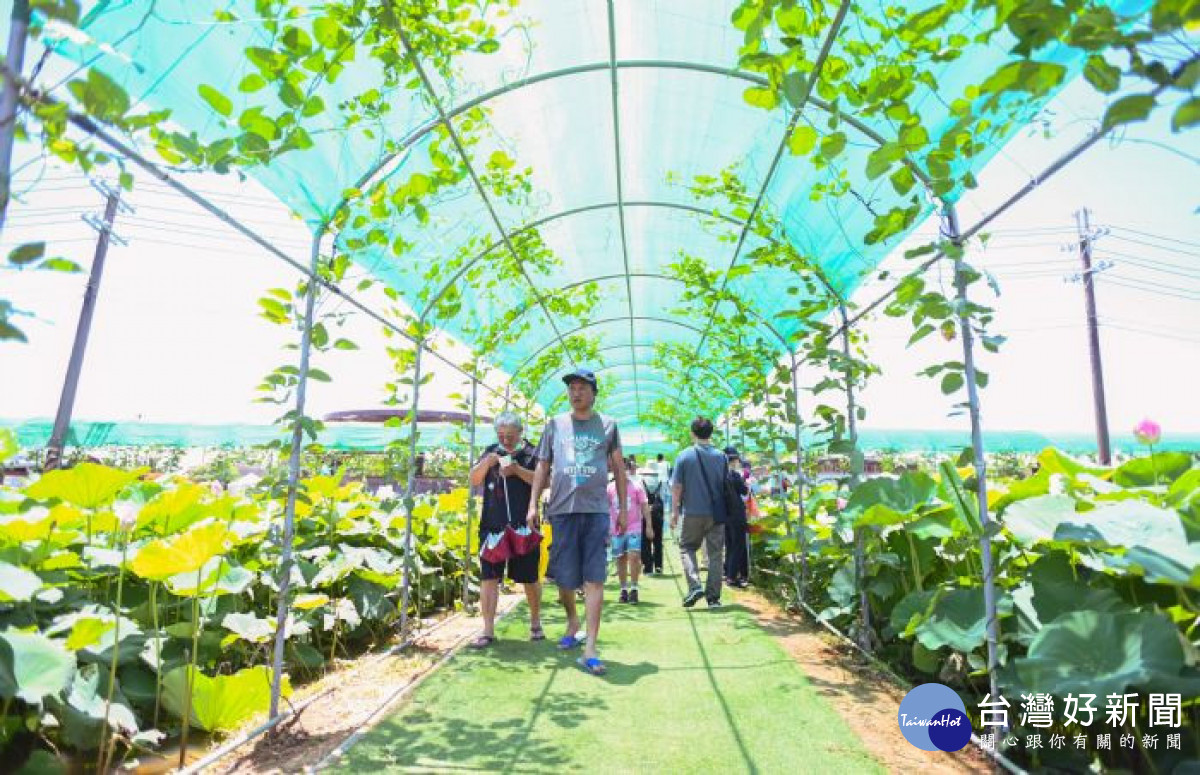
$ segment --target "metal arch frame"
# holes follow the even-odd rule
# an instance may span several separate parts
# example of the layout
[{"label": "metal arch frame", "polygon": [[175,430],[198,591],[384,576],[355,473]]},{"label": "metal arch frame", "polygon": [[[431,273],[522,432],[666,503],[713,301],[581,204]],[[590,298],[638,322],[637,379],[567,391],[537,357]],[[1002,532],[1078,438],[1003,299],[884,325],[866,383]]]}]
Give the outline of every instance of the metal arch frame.
[{"label": "metal arch frame", "polygon": [[[551,341],[529,354],[524,361],[517,366],[510,376],[510,381],[515,381],[521,372],[531,363],[558,342]],[[589,322],[566,332],[565,336],[570,336],[596,326],[625,321],[626,317],[612,317]],[[697,327],[681,321],[651,316],[636,316],[636,319],[651,322],[658,322],[685,328],[698,333],[702,330]]]},{"label": "metal arch frame", "polygon": [[[623,277],[645,279],[663,280],[680,284],[685,284],[682,279],[659,273],[647,272],[601,275],[554,287],[555,292],[567,291],[584,285],[618,279]],[[741,310],[759,322],[781,345],[786,350],[789,346],[786,337],[771,324],[770,320],[755,310],[747,307]],[[513,320],[518,320],[530,309],[530,305],[526,305],[519,309]],[[696,328],[697,333],[701,333],[701,329]],[[822,277],[822,285],[826,284]]]},{"label": "metal arch frame", "polygon": [[[740,80],[761,87],[770,87],[770,81],[767,77],[747,71],[703,63],[678,60],[632,59],[576,65],[518,79],[458,104],[446,111],[447,118],[454,119],[474,109],[505,95],[540,83],[568,77],[606,71],[629,69],[653,69],[703,73]],[[389,166],[430,133],[441,123],[440,119],[430,119],[414,129],[374,166],[360,177],[354,188],[360,190],[372,184],[376,177],[388,170]],[[811,95],[806,103],[831,115],[836,113],[841,120],[877,145],[884,145],[888,139],[850,112],[837,109],[830,103]],[[907,155],[900,161],[911,169],[918,180],[928,186],[929,177]],[[333,212],[338,213],[350,203],[350,198],[343,198]]]},{"label": "metal arch frame", "polygon": [[[719,214],[695,205],[654,200],[634,200],[632,201],[611,201],[571,208],[537,219],[509,232],[511,236],[517,236],[553,222],[577,215],[609,209],[636,207],[660,208],[690,212],[722,220],[734,225],[741,226],[744,222],[733,217]],[[432,309],[467,272],[504,243],[497,239],[475,255],[456,272],[438,291],[426,305],[423,315],[427,315]]]},{"label": "metal arch frame", "polygon": [[[617,210],[629,314],[630,343],[636,342],[636,337],[627,234],[624,203],[623,172],[621,145],[621,126],[619,104],[619,82],[616,64],[617,59],[614,0],[606,0],[609,53],[614,154],[615,160],[615,176],[618,206]],[[634,388],[637,407],[636,416],[641,418],[640,384],[638,378],[636,350],[630,349],[634,373]]]},{"label": "metal arch frame", "polygon": [[[851,5],[850,0],[841,0],[815,61],[810,75],[805,81],[803,94],[799,99],[776,150],[735,246],[731,260],[725,272],[719,293],[723,293],[729,282],[730,274],[739,260],[743,246],[752,228],[768,189],[786,150],[791,136],[803,113],[834,42],[841,29]],[[717,303],[713,307],[710,319],[697,346],[694,361],[698,358],[715,318]]]},{"label": "metal arch frame", "polygon": [[[444,126],[495,228],[500,234],[502,242],[509,250],[522,276],[530,287],[552,329],[563,343],[567,356],[573,360],[570,351],[545,303],[543,295],[525,269],[524,263],[512,242],[508,231],[501,222],[489,195],[477,173],[461,137],[444,109],[440,98],[407,36],[397,22],[396,33],[406,54],[418,76],[422,87],[438,114],[438,124]],[[387,6],[391,9],[391,0],[386,0]],[[422,316],[421,323],[426,322]]]},{"label": "metal arch frame", "polygon": [[[718,371],[706,363],[698,364],[698,365],[722,383],[728,393],[732,395],[736,392],[731,383]],[[612,345],[596,349],[598,353],[606,352],[616,350],[625,349],[626,345]],[[653,349],[656,345],[652,343],[633,343],[629,346],[636,349]],[[626,365],[628,364],[604,364],[604,367]]]}]

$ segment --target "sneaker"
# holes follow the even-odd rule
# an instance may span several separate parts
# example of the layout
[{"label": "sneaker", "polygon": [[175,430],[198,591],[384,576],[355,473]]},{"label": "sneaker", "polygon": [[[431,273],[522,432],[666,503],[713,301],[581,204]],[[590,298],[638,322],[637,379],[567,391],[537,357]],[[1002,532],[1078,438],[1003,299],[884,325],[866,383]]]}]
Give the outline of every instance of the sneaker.
[{"label": "sneaker", "polygon": [[629,591],[628,603],[637,605],[639,601],[639,592],[636,588]]},{"label": "sneaker", "polygon": [[619,603],[630,603],[630,598],[629,591],[623,587],[620,592],[619,599]]},{"label": "sneaker", "polygon": [[707,604],[709,609],[716,609],[721,607],[721,603],[720,599],[711,599],[711,598],[707,600]]},{"label": "sneaker", "polygon": [[695,605],[704,595],[703,589],[694,589],[687,594],[683,600],[683,605],[685,608],[689,608]]}]

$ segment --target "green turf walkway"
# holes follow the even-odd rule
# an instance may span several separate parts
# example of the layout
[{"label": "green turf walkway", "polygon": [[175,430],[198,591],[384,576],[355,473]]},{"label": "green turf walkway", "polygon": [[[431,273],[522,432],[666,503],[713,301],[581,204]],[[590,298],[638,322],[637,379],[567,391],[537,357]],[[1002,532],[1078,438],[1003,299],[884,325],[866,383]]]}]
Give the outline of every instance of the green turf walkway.
[{"label": "green turf walkway", "polygon": [[544,616],[548,640],[529,643],[527,611],[523,603],[498,626],[499,641],[483,653],[465,649],[419,688],[398,713],[375,728],[348,751],[339,771],[358,773],[422,771],[686,773],[699,772],[826,772],[853,773],[882,771],[790,657],[755,622],[751,612],[735,603],[711,612],[702,603],[690,611],[681,608],[682,583],[676,554],[668,576],[643,580],[640,606],[618,605],[612,582],[607,593],[598,651],[610,670],[606,677],[591,677],[574,664],[579,652],[561,653],[554,648],[566,621],[555,601]]}]

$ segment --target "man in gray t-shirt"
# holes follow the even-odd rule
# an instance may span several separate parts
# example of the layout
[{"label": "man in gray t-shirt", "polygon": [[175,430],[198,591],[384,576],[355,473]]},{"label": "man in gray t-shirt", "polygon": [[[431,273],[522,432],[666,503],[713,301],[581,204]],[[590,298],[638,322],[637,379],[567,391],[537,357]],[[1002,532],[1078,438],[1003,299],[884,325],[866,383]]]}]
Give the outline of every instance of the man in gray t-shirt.
[{"label": "man in gray t-shirt", "polygon": [[571,649],[581,645],[575,590],[584,587],[587,628],[585,651],[578,663],[592,674],[600,675],[606,671],[595,652],[603,601],[603,586],[607,572],[607,546],[609,527],[607,484],[609,471],[613,471],[619,503],[618,527],[622,532],[627,522],[626,479],[618,429],[615,422],[593,410],[597,392],[597,380],[591,371],[581,368],[563,377],[573,411],[550,419],[539,443],[527,523],[532,528],[537,528],[539,498],[549,482],[550,491],[546,514],[553,528],[550,550],[550,574],[555,580],[568,621],[566,634],[559,642],[560,649]]}]

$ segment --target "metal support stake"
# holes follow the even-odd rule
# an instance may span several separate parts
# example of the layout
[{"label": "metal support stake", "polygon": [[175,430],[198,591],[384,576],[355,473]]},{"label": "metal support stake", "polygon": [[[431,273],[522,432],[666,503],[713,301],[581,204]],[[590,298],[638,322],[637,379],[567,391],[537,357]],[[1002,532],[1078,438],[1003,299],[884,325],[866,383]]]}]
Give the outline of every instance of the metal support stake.
[{"label": "metal support stake", "polygon": [[[310,278],[307,282],[305,297],[305,311],[301,338],[299,367],[288,470],[288,480],[283,529],[280,539],[281,553],[278,571],[278,600],[274,646],[272,680],[269,711],[269,719],[278,716],[283,676],[283,663],[289,607],[289,592],[293,558],[292,552],[295,528],[295,509],[299,484],[301,451],[304,431],[303,422],[304,418],[314,313],[318,283]],[[310,265],[314,274],[318,271],[321,241],[324,235],[324,230],[317,232],[312,239]]]},{"label": "metal support stake", "polygon": [[[974,356],[974,334],[970,322],[966,275],[960,254],[955,260],[955,283],[964,358],[964,376],[967,389],[976,485],[977,506],[982,530],[980,544],[985,610],[988,676],[990,692],[993,698],[999,697],[997,679],[999,638],[996,594],[990,535],[990,520],[988,508],[985,451],[982,438],[979,395]],[[956,211],[952,204],[947,204],[945,214],[949,238],[957,244],[960,239],[960,230]]]},{"label": "metal support stake", "polygon": [[415,354],[412,404],[409,417],[411,424],[409,446],[408,469],[404,503],[407,512],[404,545],[404,567],[402,597],[400,635],[402,643],[408,636],[409,607],[411,596],[411,575],[414,562],[412,555],[412,541],[415,500],[414,496],[420,388],[422,376],[422,357],[425,342],[424,321],[422,321]]},{"label": "metal support stake", "polygon": [[[850,445],[850,487],[852,492],[860,482],[862,470],[862,458],[857,446],[857,408],[854,390],[854,382],[850,338],[849,318],[844,302],[839,299],[839,309],[843,324],[841,334],[844,363],[843,365],[847,405],[847,427]],[[866,651],[872,651],[870,632],[871,620],[868,594],[865,587],[865,535],[860,528],[855,527],[853,532],[854,538],[854,562],[856,587],[859,593],[860,616],[858,638],[859,645]]]},{"label": "metal support stake", "polygon": [[[469,594],[470,584],[470,575],[473,557],[471,544],[472,532],[472,522],[476,501],[474,488],[468,483],[469,490],[466,537],[466,546],[464,560],[463,600],[464,611],[470,611],[471,607]],[[470,407],[469,445],[469,455],[468,468],[476,463],[478,386],[479,382],[477,377],[473,376],[472,381]]]},{"label": "metal support stake", "polygon": [[84,296],[68,366],[47,451],[45,470],[52,470],[60,466],[67,437],[101,281],[116,214],[121,205],[119,189],[106,189],[107,199],[103,219],[98,225],[99,235]]},{"label": "metal support stake", "polygon": [[796,535],[798,540],[800,557],[799,578],[795,578],[797,571],[793,562],[793,575],[798,600],[802,604],[806,602],[807,586],[809,574],[809,564],[805,516],[802,430],[798,371],[799,365],[794,352],[790,352],[793,399],[793,424],[795,448],[795,466],[794,489],[796,493],[798,510],[797,529]]},{"label": "metal support stake", "polygon": [[[0,93],[0,234],[2,234],[11,197],[11,165],[17,122],[16,118],[19,106],[19,91],[17,82],[7,75],[2,78]],[[10,32],[5,60],[6,70],[18,76],[22,75],[30,17],[30,0],[14,0],[10,16]]]}]

